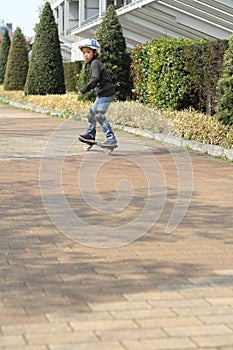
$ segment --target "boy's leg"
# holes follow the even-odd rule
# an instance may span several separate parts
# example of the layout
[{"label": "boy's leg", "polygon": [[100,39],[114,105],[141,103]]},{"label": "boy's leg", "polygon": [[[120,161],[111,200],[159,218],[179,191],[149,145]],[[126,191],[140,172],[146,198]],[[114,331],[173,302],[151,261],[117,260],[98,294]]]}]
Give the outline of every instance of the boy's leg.
[{"label": "boy's leg", "polygon": [[91,108],[87,116],[89,124],[87,129],[86,133],[92,135],[90,136],[95,137],[96,133],[96,122],[95,113],[92,108]]},{"label": "boy's leg", "polygon": [[114,139],[115,141],[115,136],[113,131],[112,130],[111,126],[109,122],[106,118],[104,113],[101,111],[97,111],[96,115],[96,119],[99,123],[100,124],[105,135],[107,139]]},{"label": "boy's leg", "polygon": [[87,118],[89,123],[88,127],[85,133],[79,136],[79,140],[83,142],[87,142],[89,140],[95,141],[96,131],[96,123],[95,114],[91,108],[88,114],[87,113]]},{"label": "boy's leg", "polygon": [[107,144],[116,144],[117,142],[113,131],[108,120],[106,119],[105,114],[110,104],[114,99],[114,95],[109,97],[105,97],[99,98],[97,97],[94,103],[87,116],[89,123],[88,127],[86,131],[86,134],[80,135],[80,141],[87,142],[85,141],[91,140],[95,140],[96,132],[96,122],[98,121],[102,128],[107,140],[104,142]]},{"label": "boy's leg", "polygon": [[96,121],[98,121],[101,126],[104,133],[108,141],[110,139],[116,143],[116,139],[113,131],[109,122],[106,118],[105,114],[110,104],[114,99],[114,96],[109,96],[111,97],[107,97],[97,98],[95,102],[93,107],[94,107]]}]

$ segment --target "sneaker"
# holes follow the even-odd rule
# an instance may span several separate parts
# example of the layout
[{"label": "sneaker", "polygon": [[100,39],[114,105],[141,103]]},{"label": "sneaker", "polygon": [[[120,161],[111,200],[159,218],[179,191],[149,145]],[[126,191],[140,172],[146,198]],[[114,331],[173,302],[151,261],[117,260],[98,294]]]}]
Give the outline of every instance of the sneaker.
[{"label": "sneaker", "polygon": [[91,141],[95,141],[95,136],[91,135],[93,134],[86,133],[86,134],[79,135],[79,139],[81,142],[88,143],[89,139]]},{"label": "sneaker", "polygon": [[116,147],[117,147],[117,140],[114,138],[108,138],[105,142],[104,141],[102,145],[105,147],[111,146]]}]

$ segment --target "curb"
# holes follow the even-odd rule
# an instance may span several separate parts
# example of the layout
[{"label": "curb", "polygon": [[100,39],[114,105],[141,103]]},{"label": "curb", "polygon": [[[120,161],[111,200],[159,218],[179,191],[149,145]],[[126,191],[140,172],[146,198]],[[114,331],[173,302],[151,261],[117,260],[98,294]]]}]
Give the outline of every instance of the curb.
[{"label": "curb", "polygon": [[[153,139],[180,147],[181,148],[189,148],[192,150],[197,151],[203,154],[207,154],[216,157],[225,158],[229,160],[233,161],[233,149],[227,149],[220,146],[207,144],[195,141],[190,140],[186,140],[175,136],[159,133],[155,133],[131,127],[119,125],[117,124],[113,124],[113,128],[123,131],[140,136]],[[26,109],[45,114],[49,114],[55,116],[61,116],[65,113],[60,113],[56,111],[53,111],[39,107],[25,104],[20,102],[12,101],[0,96],[1,101],[10,105],[17,108],[21,108]],[[86,118],[81,117],[76,115],[70,115],[69,119],[73,119],[81,121],[86,121]]]},{"label": "curb", "polygon": [[183,148],[189,148],[195,151],[197,151],[203,154],[208,154],[216,157],[220,157],[225,158],[229,160],[233,160],[233,149],[227,149],[220,146],[207,144],[191,140],[186,140],[175,136],[159,133],[155,133],[138,129],[136,128],[128,127],[120,125],[114,125],[117,129],[128,132],[133,134],[150,138],[155,139],[159,141],[174,145]]}]

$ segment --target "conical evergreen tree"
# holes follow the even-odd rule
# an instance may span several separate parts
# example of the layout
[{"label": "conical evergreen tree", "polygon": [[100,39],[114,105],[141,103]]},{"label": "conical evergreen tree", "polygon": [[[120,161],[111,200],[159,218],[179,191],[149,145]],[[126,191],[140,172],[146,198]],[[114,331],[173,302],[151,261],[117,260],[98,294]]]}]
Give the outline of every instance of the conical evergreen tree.
[{"label": "conical evergreen tree", "polygon": [[233,125],[233,34],[229,40],[229,47],[224,56],[223,73],[222,78],[219,80],[217,88],[217,116],[220,121],[224,124]]},{"label": "conical evergreen tree", "polygon": [[26,84],[25,87],[25,93],[33,95],[60,94],[65,93],[65,88],[64,69],[62,60],[60,44],[57,26],[55,22],[55,19],[49,2],[46,2],[40,17],[40,21],[36,28],[35,40],[32,46],[32,50]]},{"label": "conical evergreen tree", "polygon": [[113,5],[110,5],[104,15],[102,21],[99,25],[96,31],[95,37],[100,44],[101,47],[100,58],[105,65],[110,74],[116,89],[116,99],[123,101],[127,99],[131,94],[132,84],[132,80],[130,68],[130,56],[126,49],[126,44],[121,25],[119,21],[115,10],[114,9]]},{"label": "conical evergreen tree", "polygon": [[0,47],[0,84],[2,84],[3,83],[5,74],[8,57],[10,48],[11,42],[8,31],[9,30],[5,30]]},{"label": "conical evergreen tree", "polygon": [[12,41],[9,52],[4,81],[4,90],[23,90],[24,88],[28,70],[28,52],[26,43],[25,38],[20,28],[17,27],[13,35]]}]

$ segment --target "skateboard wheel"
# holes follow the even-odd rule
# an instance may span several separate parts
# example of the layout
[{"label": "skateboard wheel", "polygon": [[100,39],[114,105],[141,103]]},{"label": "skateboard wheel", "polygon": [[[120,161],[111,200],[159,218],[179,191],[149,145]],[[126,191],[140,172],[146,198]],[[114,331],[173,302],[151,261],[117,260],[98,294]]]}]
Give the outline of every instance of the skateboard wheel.
[{"label": "skateboard wheel", "polygon": [[106,149],[105,150],[105,154],[110,155],[113,151],[113,149],[108,149],[110,148]]},{"label": "skateboard wheel", "polygon": [[86,144],[87,145],[83,146],[84,151],[89,151],[92,147],[92,145]]}]

